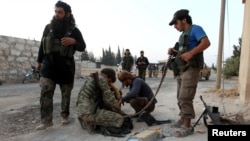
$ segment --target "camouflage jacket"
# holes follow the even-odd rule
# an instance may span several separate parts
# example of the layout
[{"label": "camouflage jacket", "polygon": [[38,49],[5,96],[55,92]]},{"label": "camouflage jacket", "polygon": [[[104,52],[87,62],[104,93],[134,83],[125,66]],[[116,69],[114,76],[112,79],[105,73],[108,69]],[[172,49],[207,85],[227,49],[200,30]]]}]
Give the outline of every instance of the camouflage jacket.
[{"label": "camouflage jacket", "polygon": [[[78,95],[76,105],[76,109],[78,116],[90,114],[94,114],[94,112],[93,112],[96,107],[96,99],[98,98],[98,94],[96,93],[95,82],[94,78],[89,76],[82,86]],[[116,99],[113,91],[111,91],[109,86],[105,79],[101,76],[99,76],[99,81],[100,87],[102,91],[102,99],[104,106],[108,108],[109,109],[113,109],[113,108],[118,106],[119,105],[117,100]]]}]

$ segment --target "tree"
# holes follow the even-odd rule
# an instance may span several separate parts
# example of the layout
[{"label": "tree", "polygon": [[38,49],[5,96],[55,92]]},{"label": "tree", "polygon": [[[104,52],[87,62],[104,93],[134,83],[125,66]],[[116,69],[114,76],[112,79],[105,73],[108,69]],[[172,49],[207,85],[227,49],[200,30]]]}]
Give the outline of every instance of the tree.
[{"label": "tree", "polygon": [[239,45],[238,46],[234,45],[233,46],[234,50],[233,51],[233,56],[231,57],[239,57],[241,53],[241,46],[242,40],[243,39],[239,38]]},{"label": "tree", "polygon": [[213,62],[212,67],[212,71],[213,69],[216,73],[217,69],[214,64]]},{"label": "tree", "polygon": [[92,62],[96,62],[96,60],[94,56],[93,52],[89,52],[88,54],[90,62],[91,61]]},{"label": "tree", "polygon": [[87,51],[83,51],[85,52],[82,52],[81,57],[81,61],[88,61],[89,60],[89,56]]},{"label": "tree", "polygon": [[110,45],[108,50],[104,50],[103,48],[103,56],[101,61],[104,65],[108,65],[112,66],[116,65],[115,62],[115,55],[111,50],[111,48]]},{"label": "tree", "polygon": [[122,59],[120,51],[120,47],[118,45],[118,49],[115,59],[115,64],[119,64],[120,63]]},{"label": "tree", "polygon": [[234,50],[233,51],[233,55],[229,58],[226,59],[225,64],[223,69],[223,73],[225,78],[230,78],[232,76],[239,76],[239,69],[240,63],[241,47],[241,43],[242,39],[240,37],[239,40],[239,45],[235,46],[237,45],[233,45]]}]

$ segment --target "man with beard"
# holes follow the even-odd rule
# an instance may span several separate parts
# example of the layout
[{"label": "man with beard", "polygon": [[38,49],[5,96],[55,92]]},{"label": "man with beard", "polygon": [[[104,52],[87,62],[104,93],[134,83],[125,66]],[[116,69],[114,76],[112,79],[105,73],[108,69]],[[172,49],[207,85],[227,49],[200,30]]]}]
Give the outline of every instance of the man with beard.
[{"label": "man with beard", "polygon": [[80,31],[76,26],[74,17],[73,17],[70,5],[59,0],[55,5],[55,14],[50,24],[46,25],[43,34],[38,54],[37,64],[37,68],[40,72],[41,76],[40,81],[41,93],[40,102],[41,124],[35,129],[39,130],[43,130],[49,127],[53,126],[53,97],[56,86],[56,84],[59,84],[61,92],[62,97],[61,104],[61,124],[68,124],[69,122],[68,118],[70,113],[69,109],[70,107],[70,102],[71,92],[73,88],[74,80],[75,68],[74,55],[75,51],[84,51],[86,47],[84,40]]}]

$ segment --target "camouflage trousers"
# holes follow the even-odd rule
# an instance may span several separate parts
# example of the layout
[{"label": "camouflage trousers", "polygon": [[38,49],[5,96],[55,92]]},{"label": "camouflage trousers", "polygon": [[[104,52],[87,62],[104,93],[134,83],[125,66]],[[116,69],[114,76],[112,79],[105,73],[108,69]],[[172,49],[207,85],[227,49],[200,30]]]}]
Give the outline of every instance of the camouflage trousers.
[{"label": "camouflage trousers", "polygon": [[191,118],[191,119],[195,118],[195,113],[193,104],[193,100],[195,97],[197,86],[199,79],[199,75],[200,69],[198,68],[194,68],[189,66],[186,71],[182,72],[181,74],[177,76],[176,81],[177,79],[177,97],[178,105],[180,110],[179,115],[180,116],[184,118]]},{"label": "camouflage trousers", "polygon": [[138,76],[145,81],[146,71],[145,69],[139,69],[138,72]]},{"label": "camouflage trousers", "polygon": [[104,109],[97,109],[95,113],[94,114],[84,115],[83,115],[79,117],[81,120],[89,125],[94,125],[92,126],[99,125],[107,127],[116,127],[118,128],[122,126],[124,120],[123,116],[117,113]]},{"label": "camouflage trousers", "polygon": [[[41,93],[40,96],[40,105],[41,121],[42,123],[51,122],[53,118],[53,100],[54,92],[56,87],[56,83],[52,80],[47,78],[41,77],[40,80]],[[71,92],[73,88],[73,84],[60,84],[61,96],[62,96],[61,103],[61,117],[65,117],[66,118],[69,116],[70,112],[69,113],[70,104]]]}]

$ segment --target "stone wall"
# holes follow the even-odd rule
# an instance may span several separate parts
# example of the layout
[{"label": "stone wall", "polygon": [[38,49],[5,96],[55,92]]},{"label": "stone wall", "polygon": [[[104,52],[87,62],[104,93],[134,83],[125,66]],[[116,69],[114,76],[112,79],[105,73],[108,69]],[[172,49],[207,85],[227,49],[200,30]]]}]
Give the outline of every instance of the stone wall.
[{"label": "stone wall", "polygon": [[[30,63],[35,65],[38,54],[39,47],[40,43],[40,41],[18,38],[0,35],[0,82],[21,82],[24,77],[26,73],[31,67]],[[80,57],[81,53],[80,52],[76,52],[74,58],[75,56],[76,66],[76,78],[80,78],[81,74],[81,64]]]}]

